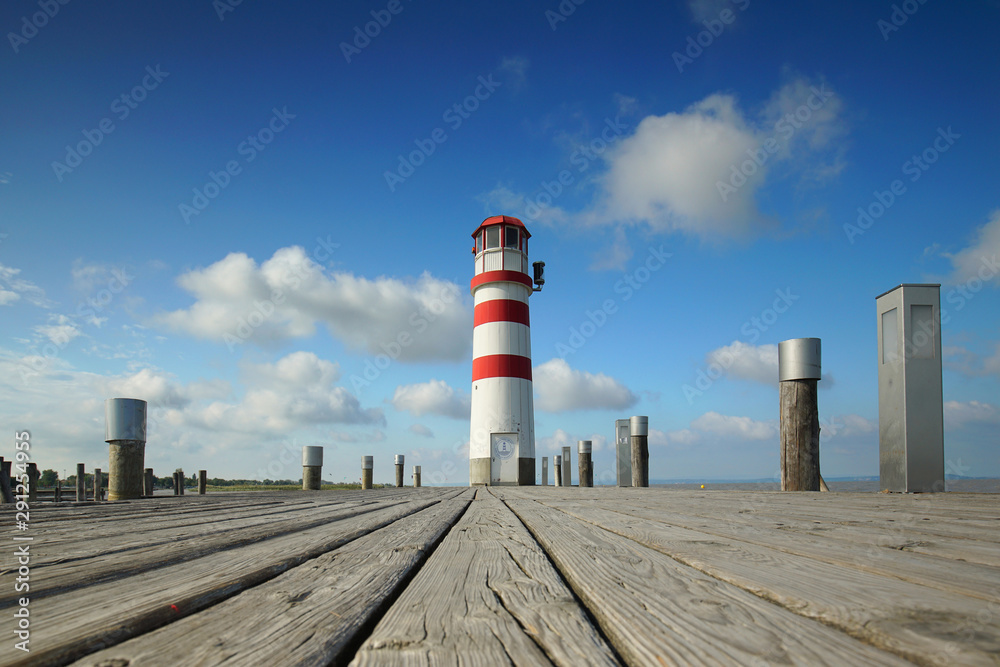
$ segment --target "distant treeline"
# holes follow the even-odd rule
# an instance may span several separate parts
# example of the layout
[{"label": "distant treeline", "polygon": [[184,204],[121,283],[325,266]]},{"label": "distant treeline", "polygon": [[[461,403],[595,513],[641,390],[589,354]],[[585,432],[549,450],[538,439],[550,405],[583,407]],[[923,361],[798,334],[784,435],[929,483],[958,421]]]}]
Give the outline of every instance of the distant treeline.
[{"label": "distant treeline", "polygon": [[[279,480],[235,479],[209,478],[207,482],[209,486],[223,487],[232,486],[264,486],[301,485],[303,480]],[[59,478],[58,471],[47,469],[41,472],[38,483],[40,487],[54,487]],[[158,477],[154,476],[154,488],[173,488],[173,476]],[[189,477],[185,475],[185,486],[198,486],[197,473]],[[76,487],[76,474],[67,477],[63,482],[63,486]],[[102,485],[107,488],[109,475],[108,471],[102,471]],[[87,473],[85,477],[85,485],[92,485],[94,478],[93,474]]]}]

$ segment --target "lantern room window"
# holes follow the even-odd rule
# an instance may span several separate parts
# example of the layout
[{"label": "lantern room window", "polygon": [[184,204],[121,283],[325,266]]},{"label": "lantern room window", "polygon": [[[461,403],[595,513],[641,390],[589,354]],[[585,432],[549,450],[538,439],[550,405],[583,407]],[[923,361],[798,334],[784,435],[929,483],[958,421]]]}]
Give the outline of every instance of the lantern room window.
[{"label": "lantern room window", "polygon": [[518,249],[519,245],[519,237],[517,227],[507,226],[506,225],[504,235],[504,244],[506,248]]},{"label": "lantern room window", "polygon": [[492,227],[487,227],[485,231],[486,233],[486,247],[487,249],[500,247],[500,226],[494,226]]},{"label": "lantern room window", "polygon": [[483,248],[483,233],[481,230],[476,236],[476,254],[482,252]]}]

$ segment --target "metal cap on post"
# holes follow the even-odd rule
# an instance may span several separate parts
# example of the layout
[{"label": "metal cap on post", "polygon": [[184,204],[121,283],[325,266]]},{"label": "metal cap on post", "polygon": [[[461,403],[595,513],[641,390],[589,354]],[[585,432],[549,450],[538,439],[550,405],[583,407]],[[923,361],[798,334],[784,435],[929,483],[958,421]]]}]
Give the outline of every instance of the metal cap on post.
[{"label": "metal cap on post", "polygon": [[129,398],[110,398],[105,401],[106,429],[106,441],[109,445],[109,466],[108,499],[112,501],[142,498],[143,492],[144,451],[146,437],[147,401]]},{"label": "metal cap on post", "polygon": [[323,463],[323,456],[324,448],[321,446],[304,446],[302,452],[302,466],[322,467]]},{"label": "metal cap on post", "polygon": [[819,338],[797,338],[780,342],[778,347],[779,359],[779,408],[781,460],[781,490],[786,491],[820,491],[819,426],[817,391],[817,384],[821,377],[821,342]]},{"label": "metal cap on post", "polygon": [[648,416],[631,416],[630,422],[632,482],[632,487],[648,487],[649,483],[648,470]]},{"label": "metal cap on post", "polygon": [[780,342],[778,346],[779,362],[779,382],[792,380],[821,379],[821,340],[817,338],[798,338]]}]

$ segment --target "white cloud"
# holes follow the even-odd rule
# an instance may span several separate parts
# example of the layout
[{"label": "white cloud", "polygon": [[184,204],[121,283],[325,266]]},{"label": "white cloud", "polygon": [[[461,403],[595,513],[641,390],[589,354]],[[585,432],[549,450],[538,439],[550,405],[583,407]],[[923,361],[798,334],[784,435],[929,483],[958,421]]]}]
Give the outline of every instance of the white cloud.
[{"label": "white cloud", "polygon": [[384,277],[372,280],[343,272],[329,272],[309,259],[302,248],[295,246],[277,250],[271,258],[260,265],[243,253],[232,253],[209,267],[190,271],[178,278],[179,285],[197,298],[192,307],[158,315],[155,321],[173,330],[235,346],[245,341],[263,344],[314,335],[316,323],[322,323],[351,349],[386,355],[404,361],[465,359],[471,344],[471,313],[462,302],[460,286],[424,274],[410,281]]},{"label": "white cloud", "polygon": [[10,292],[14,293],[17,298],[3,295],[0,305],[5,305],[21,298],[38,307],[49,308],[55,305],[45,295],[45,291],[30,281],[18,277],[22,270],[0,264],[0,291],[5,293]]},{"label": "white cloud", "polygon": [[457,391],[443,381],[433,379],[428,382],[402,386],[397,387],[391,402],[396,410],[410,412],[413,416],[420,417],[426,414],[435,414],[458,419],[469,419],[471,412],[471,396],[463,392]]},{"label": "white cloud", "polygon": [[599,434],[578,437],[558,427],[550,436],[541,437],[536,439],[536,450],[543,452],[553,452],[558,455],[564,447],[570,447],[574,458],[578,455],[578,441],[583,440],[590,440],[593,454],[610,448],[606,436]]},{"label": "white cloud", "polygon": [[558,412],[589,409],[622,409],[630,407],[639,400],[629,389],[618,381],[602,373],[595,374],[572,369],[564,359],[555,358],[533,368],[533,383],[535,395],[535,404],[538,409],[548,412]]},{"label": "white cloud", "polygon": [[774,344],[768,344],[756,346],[735,340],[732,344],[718,348],[708,353],[705,360],[708,365],[716,364],[722,367],[730,377],[758,382],[770,385],[776,384],[778,380],[778,346]]},{"label": "white cloud", "polygon": [[766,440],[778,437],[778,425],[776,421],[759,421],[746,417],[722,415],[716,412],[708,412],[691,422],[692,429],[708,434],[728,438],[737,438],[745,440]]},{"label": "white cloud", "polygon": [[943,255],[952,261],[953,270],[946,282],[950,284],[958,284],[978,280],[1000,287],[1000,265],[997,260],[1000,256],[1000,208],[991,213],[987,223],[976,230],[974,243],[956,253]]},{"label": "white cloud", "polygon": [[590,269],[595,271],[606,270],[612,270],[621,271],[625,269],[627,262],[634,256],[623,227],[617,227],[614,233],[614,241],[611,246],[603,246],[593,254],[593,258]]},{"label": "white cloud", "polygon": [[430,438],[434,437],[433,431],[425,425],[421,424],[412,424],[408,429],[408,431],[422,437]]},{"label": "white cloud", "polygon": [[947,428],[961,429],[969,424],[978,423],[1000,424],[1000,410],[994,405],[973,400],[968,402],[946,401],[943,406],[944,420]]},{"label": "white cloud", "polygon": [[15,292],[5,290],[0,287],[0,306],[9,305],[14,302],[20,299],[20,295]]},{"label": "white cloud", "polygon": [[702,435],[690,429],[683,429],[671,431],[664,431],[657,429],[649,428],[648,443],[651,446],[657,446],[681,448],[686,448],[700,441]]},{"label": "white cloud", "polygon": [[77,326],[66,315],[51,315],[49,319],[50,324],[34,326],[34,330],[37,335],[47,339],[53,344],[59,347],[63,347],[82,334]]}]

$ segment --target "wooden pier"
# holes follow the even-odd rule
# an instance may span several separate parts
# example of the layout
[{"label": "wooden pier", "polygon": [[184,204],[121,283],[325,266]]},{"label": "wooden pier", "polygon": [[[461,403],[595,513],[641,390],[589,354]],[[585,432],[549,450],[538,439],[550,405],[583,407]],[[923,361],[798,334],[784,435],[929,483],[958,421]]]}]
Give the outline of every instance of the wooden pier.
[{"label": "wooden pier", "polygon": [[[989,494],[923,494],[799,493],[548,487],[426,488],[333,492],[271,492],[157,497],[117,503],[65,503],[32,507],[28,531],[7,531],[0,569],[0,665],[28,664],[127,665],[547,665],[1000,665],[1000,496]],[[14,536],[30,536],[30,593],[15,593]],[[21,596],[30,596],[30,654],[14,649],[13,614]]]}]

